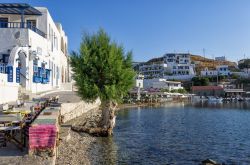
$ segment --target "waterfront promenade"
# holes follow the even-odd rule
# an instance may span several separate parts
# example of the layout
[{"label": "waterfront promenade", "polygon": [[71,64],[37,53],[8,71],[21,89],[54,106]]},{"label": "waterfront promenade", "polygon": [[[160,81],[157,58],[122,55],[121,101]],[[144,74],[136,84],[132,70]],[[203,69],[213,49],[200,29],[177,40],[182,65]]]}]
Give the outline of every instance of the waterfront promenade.
[{"label": "waterfront promenade", "polygon": [[[56,152],[53,157],[49,157],[46,153],[42,153],[42,152],[38,155],[29,155],[28,152],[29,152],[28,147],[24,148],[23,152],[17,148],[17,146],[12,143],[7,143],[7,147],[0,148],[0,160],[2,164],[33,164],[33,162],[36,162],[36,164],[41,165],[55,164],[55,162],[56,156],[60,158],[60,155],[58,155],[58,149],[56,149],[57,154]],[[60,105],[75,104],[79,104],[80,101],[81,103],[81,99],[77,96],[75,92],[67,91],[57,91],[59,92],[52,93],[45,95],[42,97],[47,98],[55,96],[59,96],[59,101]],[[64,124],[62,128],[59,128],[60,132],[59,133],[59,139],[63,140],[64,143],[65,137],[69,136],[69,129],[71,128]],[[61,142],[57,140],[57,146],[61,144]],[[70,135],[70,139],[72,137],[78,137]],[[85,108],[88,110],[87,108],[89,108],[92,106],[89,106]],[[27,141],[27,142],[29,146],[29,141]],[[73,108],[72,111],[74,110]],[[64,148],[65,150],[65,145]]]}]

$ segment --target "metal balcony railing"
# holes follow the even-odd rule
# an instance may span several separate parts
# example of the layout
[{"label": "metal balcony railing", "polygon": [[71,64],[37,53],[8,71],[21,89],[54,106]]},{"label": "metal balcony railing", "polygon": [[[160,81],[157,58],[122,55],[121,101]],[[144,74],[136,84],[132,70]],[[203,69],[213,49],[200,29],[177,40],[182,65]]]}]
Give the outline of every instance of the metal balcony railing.
[{"label": "metal balcony railing", "polygon": [[34,26],[30,23],[25,22],[21,23],[23,22],[0,22],[0,28],[22,28],[29,29],[35,32],[45,38],[46,36],[46,34]]}]

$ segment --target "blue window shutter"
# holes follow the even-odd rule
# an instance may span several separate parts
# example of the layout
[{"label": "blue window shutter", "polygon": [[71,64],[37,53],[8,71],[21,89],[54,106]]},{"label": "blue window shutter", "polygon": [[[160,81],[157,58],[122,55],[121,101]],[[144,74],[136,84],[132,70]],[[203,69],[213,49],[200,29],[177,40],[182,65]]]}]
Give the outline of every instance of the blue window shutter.
[{"label": "blue window shutter", "polygon": [[16,83],[20,83],[20,68],[18,66],[16,69]]},{"label": "blue window shutter", "polygon": [[13,66],[8,66],[7,69],[8,78],[7,76],[8,82],[13,82]]}]

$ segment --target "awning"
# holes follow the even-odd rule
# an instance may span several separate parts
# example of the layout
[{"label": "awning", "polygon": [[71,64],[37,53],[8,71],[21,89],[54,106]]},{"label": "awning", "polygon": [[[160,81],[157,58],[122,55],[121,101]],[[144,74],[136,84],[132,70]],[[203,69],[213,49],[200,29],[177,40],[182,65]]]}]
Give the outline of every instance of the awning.
[{"label": "awning", "polygon": [[23,15],[42,15],[42,13],[40,11],[29,5],[24,3],[0,3],[0,14],[18,14],[18,15],[22,14],[23,11]]}]

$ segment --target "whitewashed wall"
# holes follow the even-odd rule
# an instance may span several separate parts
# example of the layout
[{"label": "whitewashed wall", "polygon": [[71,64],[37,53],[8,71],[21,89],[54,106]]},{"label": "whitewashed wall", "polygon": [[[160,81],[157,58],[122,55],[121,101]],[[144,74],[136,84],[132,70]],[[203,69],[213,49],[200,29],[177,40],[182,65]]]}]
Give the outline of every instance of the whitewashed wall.
[{"label": "whitewashed wall", "polygon": [[[37,93],[52,90],[56,88],[60,88],[62,83],[68,79],[67,73],[68,75],[67,47],[68,43],[67,37],[60,24],[56,24],[53,20],[49,13],[47,8],[41,7],[36,8],[42,12],[43,16],[25,16],[25,21],[29,19],[36,20],[37,24],[37,28],[47,34],[46,38],[43,37],[29,29],[11,28],[0,28],[0,53],[5,53],[9,54],[16,46],[29,48],[26,51],[28,62],[26,66],[28,80],[22,81],[21,77],[22,84],[26,84],[26,90],[33,93]],[[30,58],[30,51],[34,51],[38,52],[38,47],[42,54],[38,54],[39,57],[38,66],[41,66],[41,62],[46,62],[47,64],[45,68],[48,69],[52,69],[50,76],[50,82],[47,84],[33,83],[33,59]],[[9,22],[21,22],[20,16],[16,15],[0,15],[9,18]],[[63,41],[64,51],[61,50],[61,38]],[[20,33],[20,36],[17,40],[15,37],[17,33]],[[52,41],[55,45],[53,51],[51,48]],[[54,31],[52,32],[49,37],[49,30]],[[52,64],[54,66],[49,68],[49,64]],[[57,41],[51,39],[57,38]]]},{"label": "whitewashed wall", "polygon": [[174,80],[172,79],[177,80],[190,80],[196,75],[173,75],[171,76],[164,76],[165,79],[170,80]]},{"label": "whitewashed wall", "polygon": [[0,104],[6,103],[9,102],[16,101],[18,98],[18,84],[14,83],[8,83],[7,80],[7,74],[4,74],[0,73]]},{"label": "whitewashed wall", "polygon": [[136,79],[135,82],[135,87],[137,87],[140,88],[138,87],[143,88],[143,80],[141,79]]}]

